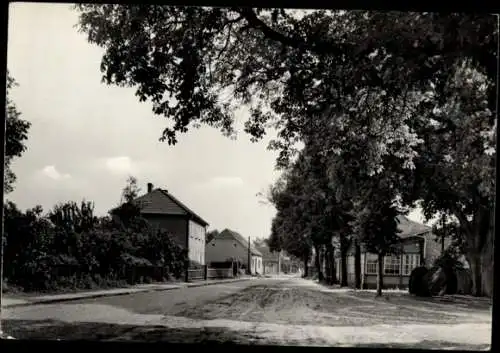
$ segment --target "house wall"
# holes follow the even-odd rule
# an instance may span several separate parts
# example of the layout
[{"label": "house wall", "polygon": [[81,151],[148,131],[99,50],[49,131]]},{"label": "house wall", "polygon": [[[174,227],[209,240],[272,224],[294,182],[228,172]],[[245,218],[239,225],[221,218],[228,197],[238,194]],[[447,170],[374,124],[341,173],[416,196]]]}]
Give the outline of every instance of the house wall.
[{"label": "house wall", "polygon": [[218,238],[216,239],[212,239],[205,247],[205,261],[208,265],[211,262],[223,262],[233,258],[248,266],[248,249],[232,238]]},{"label": "house wall", "polygon": [[[366,274],[367,261],[372,260],[377,260],[377,255],[371,253],[361,252],[361,285],[365,288],[369,288],[372,286],[376,286],[376,274]],[[384,287],[389,288],[394,288],[396,287],[403,288],[408,286],[409,276],[405,275],[401,275],[384,274]],[[351,247],[348,252],[347,261],[347,274],[348,286],[353,287],[355,284],[355,266],[354,247]],[[414,238],[406,240],[402,245],[404,254],[420,254],[422,250],[418,244],[423,242],[423,238]],[[338,254],[336,260],[336,271],[338,280],[341,280],[341,260]],[[364,251],[365,249],[362,245],[361,250]],[[401,272],[402,267],[400,267]]]},{"label": "house wall", "polygon": [[143,216],[153,227],[157,227],[165,230],[172,234],[173,240],[182,247],[186,249],[187,223],[187,219],[183,216],[158,215],[150,214],[143,214]]},{"label": "house wall", "polygon": [[201,265],[205,265],[205,246],[206,232],[206,228],[195,221],[189,220],[189,259],[197,262],[201,264]]},{"label": "house wall", "polygon": [[252,255],[251,257],[252,265],[251,269],[251,273],[254,274],[258,273],[259,274],[263,274],[263,264],[262,257],[260,256]]},{"label": "house wall", "polygon": [[263,274],[278,274],[278,263],[274,261],[264,261],[263,268]]},{"label": "house wall", "polygon": [[[383,277],[384,286],[382,287],[385,289],[392,289],[396,288],[403,289],[408,287],[409,283],[409,276],[404,276],[400,277],[399,275],[389,275],[385,274]],[[377,275],[366,275],[364,278],[364,288],[369,289],[375,289],[377,281]]]}]

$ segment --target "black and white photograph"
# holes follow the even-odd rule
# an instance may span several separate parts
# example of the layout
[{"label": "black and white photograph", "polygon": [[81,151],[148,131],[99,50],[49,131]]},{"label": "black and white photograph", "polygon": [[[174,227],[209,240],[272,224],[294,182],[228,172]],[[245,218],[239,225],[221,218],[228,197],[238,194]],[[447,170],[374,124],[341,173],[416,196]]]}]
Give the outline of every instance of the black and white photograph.
[{"label": "black and white photograph", "polygon": [[27,340],[199,343],[275,346],[490,350],[492,343],[497,126],[500,49],[500,15],[490,14],[360,10],[193,6],[149,4],[90,4],[16,2],[9,5],[8,20],[1,269],[0,335],[2,339]]}]

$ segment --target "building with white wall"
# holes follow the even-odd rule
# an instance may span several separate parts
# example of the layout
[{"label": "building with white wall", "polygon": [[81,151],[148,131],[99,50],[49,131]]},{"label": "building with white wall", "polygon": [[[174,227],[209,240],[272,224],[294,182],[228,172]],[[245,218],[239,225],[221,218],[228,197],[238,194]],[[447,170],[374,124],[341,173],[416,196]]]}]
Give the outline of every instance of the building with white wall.
[{"label": "building with white wall", "polygon": [[249,241],[240,234],[227,228],[213,238],[210,242],[206,244],[205,251],[205,259],[207,264],[233,261],[237,261],[242,264],[246,269],[250,265],[251,274],[263,274],[263,256],[251,243],[249,249]]}]

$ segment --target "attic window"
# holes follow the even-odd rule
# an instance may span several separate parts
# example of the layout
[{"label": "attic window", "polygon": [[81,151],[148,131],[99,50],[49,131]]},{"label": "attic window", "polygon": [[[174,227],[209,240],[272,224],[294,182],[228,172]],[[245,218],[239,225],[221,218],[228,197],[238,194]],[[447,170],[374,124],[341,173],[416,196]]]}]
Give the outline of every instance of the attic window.
[{"label": "attic window", "polygon": [[212,243],[212,246],[215,246],[215,243]]}]

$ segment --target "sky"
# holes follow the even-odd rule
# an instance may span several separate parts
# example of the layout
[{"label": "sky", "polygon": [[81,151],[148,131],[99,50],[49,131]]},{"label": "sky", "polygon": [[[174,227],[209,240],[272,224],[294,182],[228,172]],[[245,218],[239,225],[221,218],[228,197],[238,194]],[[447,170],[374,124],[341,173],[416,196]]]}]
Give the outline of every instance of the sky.
[{"label": "sky", "polygon": [[[166,122],[153,114],[149,103],[141,103],[134,94],[135,89],[104,85],[101,81],[100,62],[104,50],[87,42],[85,36],[74,27],[77,22],[77,13],[66,4],[11,3],[9,11],[8,52],[8,69],[19,85],[12,92],[12,98],[24,118],[31,122],[26,152],[13,162],[12,168],[18,177],[14,191],[6,196],[23,210],[40,204],[47,210],[58,202],[88,200],[94,201],[96,214],[103,215],[118,204],[127,178],[131,175],[136,177],[144,193],[148,182],[166,189],[209,223],[209,229],[232,229],[252,238],[268,237],[275,211],[272,206],[263,204],[257,194],[265,191],[280,175],[275,169],[276,152],[267,150],[268,138],[254,144],[241,128],[249,112],[243,107],[236,112],[238,139],[232,140],[223,136],[217,129],[202,127],[179,136],[179,142],[173,146],[158,141]],[[415,221],[423,221],[420,211],[416,210],[408,216]]]}]

